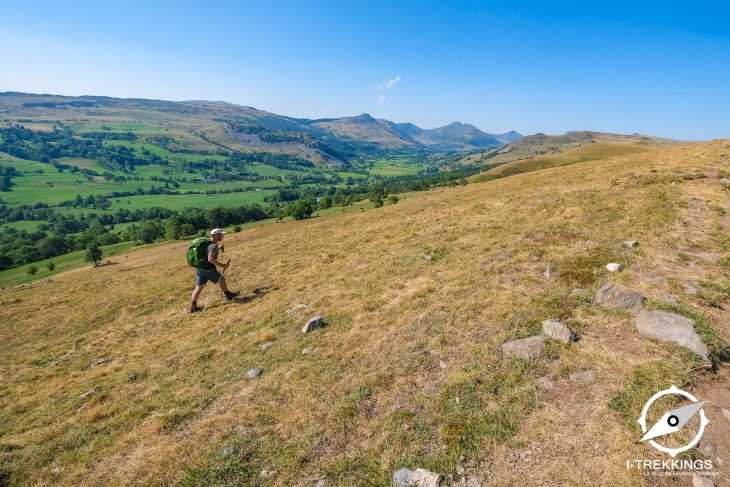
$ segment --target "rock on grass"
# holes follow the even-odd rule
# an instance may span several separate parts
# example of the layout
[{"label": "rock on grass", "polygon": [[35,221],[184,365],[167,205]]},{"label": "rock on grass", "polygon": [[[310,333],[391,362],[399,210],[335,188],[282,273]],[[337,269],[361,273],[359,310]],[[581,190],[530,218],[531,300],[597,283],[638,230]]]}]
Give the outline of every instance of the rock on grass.
[{"label": "rock on grass", "polygon": [[676,343],[689,349],[697,354],[704,360],[709,362],[709,356],[707,347],[694,329],[695,321],[689,318],[673,313],[662,311],[642,311],[636,317],[636,328],[640,333],[657,339],[661,341],[667,341]]},{"label": "rock on grass", "polygon": [[623,286],[610,283],[605,283],[597,292],[594,300],[596,304],[605,307],[619,309],[636,313],[641,310],[645,297],[639,291]]},{"label": "rock on grass", "polygon": [[308,321],[302,329],[302,333],[308,333],[316,329],[321,328],[324,324],[322,316],[315,316]]},{"label": "rock on grass", "polygon": [[521,359],[535,359],[540,357],[545,347],[545,337],[541,335],[537,335],[527,338],[508,342],[502,345],[501,349],[505,355]]}]

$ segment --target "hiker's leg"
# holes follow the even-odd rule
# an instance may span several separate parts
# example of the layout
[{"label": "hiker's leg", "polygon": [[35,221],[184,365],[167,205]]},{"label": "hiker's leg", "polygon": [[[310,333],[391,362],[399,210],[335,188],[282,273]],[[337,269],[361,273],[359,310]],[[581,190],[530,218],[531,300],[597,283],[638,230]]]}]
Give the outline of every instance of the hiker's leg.
[{"label": "hiker's leg", "polygon": [[229,290],[226,283],[225,277],[222,276],[220,279],[219,283],[222,291],[225,293],[229,291]]},{"label": "hiker's leg", "polygon": [[197,300],[201,293],[205,285],[204,284],[202,285],[197,285],[194,290],[192,294],[191,300],[194,304]]}]

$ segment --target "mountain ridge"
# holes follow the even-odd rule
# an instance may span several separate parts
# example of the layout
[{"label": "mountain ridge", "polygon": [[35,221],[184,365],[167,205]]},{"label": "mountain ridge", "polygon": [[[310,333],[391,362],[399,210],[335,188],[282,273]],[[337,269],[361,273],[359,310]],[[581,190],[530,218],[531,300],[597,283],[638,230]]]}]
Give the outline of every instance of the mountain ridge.
[{"label": "mountain ridge", "polygon": [[[395,122],[376,118],[367,113],[333,118],[297,118],[223,101],[193,100],[175,101],[139,98],[121,98],[88,95],[74,96],[12,92],[1,92],[0,97],[0,120],[7,122],[54,118],[59,121],[78,119],[80,114],[92,120],[98,117],[129,115],[154,121],[166,127],[169,121],[178,128],[186,124],[195,123],[187,133],[235,150],[262,149],[288,151],[312,158],[321,163],[342,163],[354,157],[378,155],[382,152],[403,151],[426,151],[437,152],[468,151],[498,147],[523,137],[513,130],[504,134],[489,134],[472,125],[459,122],[431,129],[424,129],[410,122]],[[242,132],[247,134],[256,133],[257,137],[239,136]],[[188,117],[184,121],[175,117]]]}]

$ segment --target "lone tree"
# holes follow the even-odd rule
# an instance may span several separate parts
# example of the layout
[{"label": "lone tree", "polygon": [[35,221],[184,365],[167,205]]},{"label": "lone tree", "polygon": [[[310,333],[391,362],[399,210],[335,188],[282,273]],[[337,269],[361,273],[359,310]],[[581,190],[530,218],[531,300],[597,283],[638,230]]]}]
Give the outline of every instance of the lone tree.
[{"label": "lone tree", "polygon": [[26,271],[29,275],[33,276],[38,272],[38,268],[34,265],[30,265],[26,270]]},{"label": "lone tree", "polygon": [[85,262],[93,262],[95,267],[99,265],[98,264],[102,258],[102,251],[97,241],[95,239],[89,243],[85,257]]},{"label": "lone tree", "polygon": [[49,271],[53,271],[55,268],[56,267],[54,263],[52,262],[48,262],[47,267]]},{"label": "lone tree", "polygon": [[301,220],[310,217],[314,211],[312,206],[307,201],[299,199],[290,207],[290,215],[297,220]]}]

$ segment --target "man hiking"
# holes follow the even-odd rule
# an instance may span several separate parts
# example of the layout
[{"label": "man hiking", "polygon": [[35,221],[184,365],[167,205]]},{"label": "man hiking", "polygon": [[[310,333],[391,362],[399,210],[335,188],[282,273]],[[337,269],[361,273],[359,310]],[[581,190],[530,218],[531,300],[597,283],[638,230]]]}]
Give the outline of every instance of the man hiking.
[{"label": "man hiking", "polygon": [[224,270],[228,268],[231,263],[222,263],[218,261],[219,244],[222,251],[224,245],[221,243],[226,232],[216,228],[211,231],[211,239],[209,240],[203,237],[193,241],[188,252],[188,263],[196,268],[196,286],[192,294],[190,313],[201,311],[204,309],[197,306],[197,300],[207,282],[210,281],[219,284],[226,297],[229,301],[238,296],[240,291],[232,292],[228,289],[225,278],[216,268],[219,267]]}]

